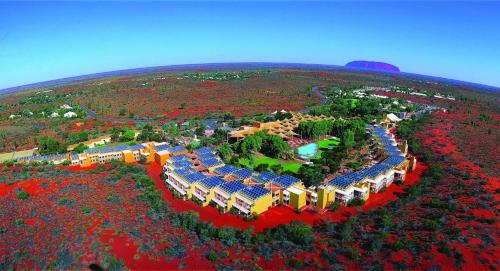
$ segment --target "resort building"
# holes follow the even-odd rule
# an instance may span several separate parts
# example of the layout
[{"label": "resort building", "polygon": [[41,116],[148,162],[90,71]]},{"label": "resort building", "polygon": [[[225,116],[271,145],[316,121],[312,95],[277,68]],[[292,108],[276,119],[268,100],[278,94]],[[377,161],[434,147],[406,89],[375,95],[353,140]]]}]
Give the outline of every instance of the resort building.
[{"label": "resort building", "polygon": [[165,182],[176,191],[181,195],[182,195],[184,199],[190,199],[195,189],[195,184],[208,177],[202,173],[189,168],[180,168],[182,169],[177,169],[167,175]]},{"label": "resort building", "polygon": [[179,146],[171,147],[165,144],[166,145],[160,145],[154,146],[155,151],[154,158],[155,162],[163,166],[170,157],[183,154],[188,154],[188,150],[184,147],[183,146]]},{"label": "resort building", "polygon": [[195,182],[194,190],[192,195],[200,201],[202,206],[207,206],[212,200],[215,194],[215,189],[219,186],[225,183],[225,182],[221,177],[217,176],[212,176],[207,178],[206,178],[196,183]]},{"label": "resort building", "polygon": [[225,178],[228,180],[239,180],[248,185],[254,185],[250,181],[253,175],[257,174],[256,172],[248,168],[241,168],[243,169],[239,169],[233,172],[228,176]]},{"label": "resort building", "polygon": [[172,156],[167,160],[165,165],[163,166],[165,171],[167,172],[171,172],[176,169],[184,168],[193,166],[193,161],[191,157],[185,154],[180,154],[182,155],[176,155]]},{"label": "resort building", "polygon": [[317,191],[318,197],[316,208],[321,209],[327,207],[329,203],[338,202],[343,205],[347,205],[352,200],[356,198],[367,200],[369,196],[370,188],[370,184],[367,179],[367,175],[360,172],[351,172],[344,175],[338,176],[330,180],[325,184],[320,186]]},{"label": "resort building", "polygon": [[26,163],[41,162],[45,162],[57,164],[60,164],[65,161],[70,160],[73,158],[68,155],[70,154],[58,154],[54,155],[49,155],[29,156],[17,158],[18,163]]},{"label": "resort building", "polygon": [[232,207],[236,208],[240,213],[247,215],[254,214],[252,213],[260,214],[266,211],[272,207],[272,197],[270,191],[260,186],[247,186],[239,191],[235,196],[235,200],[233,203]]},{"label": "resort building", "polygon": [[370,184],[370,193],[377,193],[383,188],[387,187],[391,184],[394,179],[394,170],[388,166],[384,164],[378,163],[371,167],[360,171],[368,177],[368,181]]},{"label": "resort building", "polygon": [[214,194],[211,200],[216,203],[219,208],[225,212],[229,210],[233,207],[234,201],[235,203],[236,193],[243,189],[249,187],[239,181],[232,181],[230,182],[226,182],[219,186],[214,189]]},{"label": "resort building", "polygon": [[241,126],[235,130],[228,133],[228,141],[238,141],[248,136],[250,136],[260,131],[267,131],[271,135],[277,135],[285,139],[288,139],[292,137],[299,136],[293,131],[298,127],[300,122],[309,121],[330,120],[334,120],[334,117],[327,117],[322,115],[318,116],[311,115],[307,114],[297,113],[292,113],[291,111],[292,117],[287,119],[271,122],[264,123],[262,122],[253,122],[251,126]]}]

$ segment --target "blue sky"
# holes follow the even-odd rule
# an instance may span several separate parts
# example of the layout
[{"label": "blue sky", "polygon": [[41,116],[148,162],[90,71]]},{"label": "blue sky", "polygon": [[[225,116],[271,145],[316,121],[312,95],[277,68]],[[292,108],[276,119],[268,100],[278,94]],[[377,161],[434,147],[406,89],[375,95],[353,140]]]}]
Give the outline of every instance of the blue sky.
[{"label": "blue sky", "polygon": [[312,63],[342,65],[353,60],[370,60],[387,62],[398,66],[403,71],[500,86],[500,2],[377,2],[254,2],[203,2],[198,3],[168,2],[107,2],[0,2],[0,89],[36,82],[92,73],[140,67],[194,63],[255,61]]}]

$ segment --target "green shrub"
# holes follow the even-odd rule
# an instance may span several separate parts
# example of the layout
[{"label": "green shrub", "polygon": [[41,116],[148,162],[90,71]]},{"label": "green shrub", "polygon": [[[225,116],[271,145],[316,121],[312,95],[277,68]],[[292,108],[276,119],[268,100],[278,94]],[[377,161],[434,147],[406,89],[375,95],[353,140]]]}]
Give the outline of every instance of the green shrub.
[{"label": "green shrub", "polygon": [[25,191],[22,190],[18,192],[16,196],[19,199],[23,199],[23,200],[28,198],[29,196],[29,194]]}]

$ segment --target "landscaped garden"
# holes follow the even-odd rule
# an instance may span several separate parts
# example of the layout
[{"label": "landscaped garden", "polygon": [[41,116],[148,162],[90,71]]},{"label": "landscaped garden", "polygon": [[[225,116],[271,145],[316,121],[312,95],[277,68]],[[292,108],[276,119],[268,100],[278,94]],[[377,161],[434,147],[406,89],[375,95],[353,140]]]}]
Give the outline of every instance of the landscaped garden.
[{"label": "landscaped garden", "polygon": [[293,160],[285,160],[272,158],[265,156],[260,156],[258,157],[253,155],[250,159],[242,158],[238,159],[239,164],[245,167],[254,169],[258,168],[260,169],[264,169],[262,165],[269,165],[265,170],[270,170],[274,166],[278,165],[282,167],[282,171],[290,171],[297,174],[299,170],[303,163]]}]

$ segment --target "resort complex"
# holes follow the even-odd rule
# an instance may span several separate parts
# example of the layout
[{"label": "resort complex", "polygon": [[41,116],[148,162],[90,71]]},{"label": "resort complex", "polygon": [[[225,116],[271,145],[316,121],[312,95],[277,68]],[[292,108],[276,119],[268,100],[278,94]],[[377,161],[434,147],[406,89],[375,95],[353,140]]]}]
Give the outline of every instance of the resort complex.
[{"label": "resort complex", "polygon": [[[21,163],[38,162],[44,161],[59,164],[67,164],[75,166],[86,167],[96,164],[102,164],[117,160],[127,163],[146,162],[155,162],[163,167],[166,185],[178,196],[187,200],[193,200],[204,206],[210,205],[217,208],[222,212],[229,211],[245,215],[260,214],[277,205],[284,205],[296,209],[308,208],[321,210],[335,202],[344,205],[355,199],[367,200],[371,193],[375,193],[397,181],[404,181],[406,172],[415,166],[415,158],[406,159],[407,147],[405,142],[399,145],[388,130],[379,126],[369,125],[367,131],[371,136],[371,146],[376,152],[372,165],[361,169],[332,177],[326,178],[322,184],[316,187],[305,187],[301,180],[291,175],[279,175],[269,171],[258,172],[249,168],[240,168],[223,162],[212,148],[204,147],[190,151],[182,146],[170,146],[164,142],[153,142],[131,145],[107,146],[87,149],[80,153],[70,153],[53,155],[21,157],[16,160]],[[297,127],[296,120],[324,119],[324,117],[312,118],[302,114],[294,114],[293,121],[288,120],[272,123],[273,127]],[[263,126],[257,126],[252,132],[269,127],[270,123],[263,123]],[[230,137],[235,136],[233,132]]]}]

